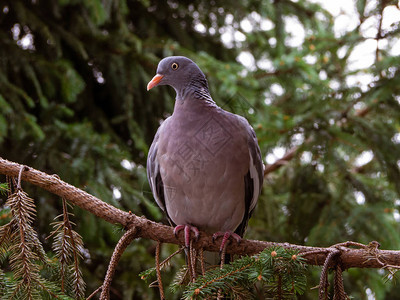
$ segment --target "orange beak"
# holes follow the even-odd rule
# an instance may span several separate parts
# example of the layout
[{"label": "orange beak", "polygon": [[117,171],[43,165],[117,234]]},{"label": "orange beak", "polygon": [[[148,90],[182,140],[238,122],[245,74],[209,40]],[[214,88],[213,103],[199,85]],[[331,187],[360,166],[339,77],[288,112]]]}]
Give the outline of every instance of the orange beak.
[{"label": "orange beak", "polygon": [[159,84],[159,83],[164,76],[165,75],[156,74],[148,84],[147,87],[147,91],[148,91]]}]

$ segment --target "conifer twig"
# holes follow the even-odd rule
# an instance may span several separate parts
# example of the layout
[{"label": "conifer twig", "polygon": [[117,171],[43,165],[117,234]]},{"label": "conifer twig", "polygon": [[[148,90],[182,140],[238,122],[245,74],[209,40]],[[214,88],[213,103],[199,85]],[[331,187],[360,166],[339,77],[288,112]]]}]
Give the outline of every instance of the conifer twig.
[{"label": "conifer twig", "polygon": [[320,277],[319,292],[319,300],[323,300],[327,299],[328,295],[327,291],[328,283],[328,270],[331,263],[335,256],[339,255],[340,254],[340,250],[333,248],[332,249],[326,258],[325,262],[322,269]]},{"label": "conifer twig", "polygon": [[[226,250],[228,243],[225,243],[223,248],[221,252],[220,265],[220,269],[223,269],[226,255]],[[222,299],[223,295],[222,294],[222,289],[219,289],[218,292],[217,296],[217,300],[218,300]]]},{"label": "conifer twig", "polygon": [[190,240],[189,248],[185,247],[185,251],[187,266],[189,276],[189,280],[192,281],[194,281],[194,275],[192,265],[191,253],[192,254],[190,249],[193,247],[193,240]]},{"label": "conifer twig", "polygon": [[171,259],[173,257],[181,252],[184,248],[185,247],[181,247],[173,253],[171,254],[165,259],[160,263],[160,269],[162,269],[164,265],[168,263]]},{"label": "conifer twig", "polygon": [[[69,241],[71,243],[73,255],[73,263],[74,269],[73,267],[75,277],[74,280],[74,287],[75,295],[78,299],[84,292],[84,284],[81,272],[79,268],[79,261],[78,259],[81,254],[80,250],[83,245],[80,235],[73,231],[71,223],[69,219],[69,214],[68,212],[66,200],[62,197],[63,211],[63,215],[65,230],[70,238]],[[63,290],[64,292],[64,287]]]},{"label": "conifer twig", "polygon": [[196,250],[193,246],[193,240],[191,240],[189,250],[190,254],[189,259],[190,257],[190,264],[192,271],[192,279],[193,283],[196,279],[197,275],[196,269],[197,255]]},{"label": "conifer twig", "polygon": [[13,177],[11,176],[6,175],[6,181],[8,189],[7,192],[7,196],[10,197],[12,193],[12,185]]},{"label": "conifer twig", "polygon": [[335,269],[334,286],[334,295],[333,300],[342,300],[347,299],[347,296],[345,292],[344,287],[342,273],[342,269],[340,264],[341,263],[337,264]]},{"label": "conifer twig", "polygon": [[159,242],[157,242],[156,251],[156,270],[158,286],[160,294],[160,299],[163,300],[165,299],[165,297],[162,280],[160,268],[160,261],[161,243]]},{"label": "conifer twig", "polygon": [[204,258],[204,252],[203,248],[200,248],[199,251],[199,256],[201,267],[202,274],[204,277],[205,272],[206,273],[205,269]]},{"label": "conifer twig", "polygon": [[226,278],[228,278],[233,275],[239,273],[248,268],[255,263],[253,262],[251,262],[247,264],[240,267],[240,268],[232,270],[227,273],[222,274],[219,276],[210,280],[205,282],[201,285],[196,288],[195,294],[200,294],[200,292],[209,286],[218,281],[222,281]]},{"label": "conifer twig", "polygon": [[102,286],[99,286],[96,290],[91,293],[86,299],[87,300],[89,300],[93,298],[96,294],[102,290]]},{"label": "conifer twig", "polygon": [[102,291],[100,296],[100,300],[105,300],[109,299],[109,291],[111,282],[117,265],[120,258],[125,250],[128,246],[137,236],[137,228],[133,227],[126,231],[119,241],[115,248],[111,258],[107,272],[102,286]]},{"label": "conifer twig", "polygon": [[226,251],[228,243],[225,243],[223,248],[221,252],[221,253],[220,269],[222,269],[224,265],[226,253]]},{"label": "conifer twig", "polygon": [[18,178],[17,189],[18,190],[22,189],[21,188],[21,180],[22,172],[24,171],[25,167],[26,166],[21,165],[19,172]]}]

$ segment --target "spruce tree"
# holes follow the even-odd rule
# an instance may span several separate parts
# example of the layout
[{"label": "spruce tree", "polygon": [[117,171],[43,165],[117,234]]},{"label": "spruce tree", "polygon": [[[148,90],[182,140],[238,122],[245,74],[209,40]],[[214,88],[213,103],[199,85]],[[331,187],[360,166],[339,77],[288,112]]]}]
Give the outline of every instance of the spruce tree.
[{"label": "spruce tree", "polygon": [[[299,0],[237,1],[230,3],[215,1],[73,1],[69,0],[39,1],[3,0],[0,4],[0,156],[53,174],[121,209],[159,221],[166,221],[152,199],[144,168],[149,145],[161,120],[173,111],[174,93],[165,87],[149,94],[144,87],[154,74],[159,59],[169,55],[184,55],[193,59],[207,75],[213,97],[222,108],[246,117],[255,128],[263,155],[272,159],[274,153],[292,151],[293,155],[266,175],[263,193],[249,225],[247,238],[319,246],[326,246],[349,240],[366,243],[377,239],[383,249],[400,249],[399,226],[400,172],[400,57],[395,49],[400,37],[399,21],[387,26],[384,13],[399,10],[397,1],[367,0],[354,2],[355,26],[339,33],[334,29],[340,21],[313,1]],[[87,296],[101,284],[113,249],[123,231],[74,207],[74,230],[80,234],[84,243],[81,265]],[[127,248],[112,284],[116,295],[125,299],[156,299],[159,294],[137,275],[154,265],[154,242],[144,240]],[[57,257],[64,249],[53,245],[44,237],[51,234],[53,218],[63,212],[63,202],[55,196],[28,185],[23,186],[29,197],[18,195],[23,200],[34,199],[37,216],[33,224],[26,222],[33,239],[43,243],[43,250],[36,246],[34,257]],[[399,289],[391,278],[386,282],[379,270],[351,269],[344,273],[345,291],[356,299],[366,298],[367,293],[373,293],[377,299],[398,299]],[[352,64],[358,49],[376,44],[375,59],[360,69]],[[321,269],[309,268],[303,299],[315,299],[318,292],[309,289],[318,284]],[[11,266],[5,265],[6,257],[0,257],[0,292],[17,283],[7,276]],[[176,258],[163,273],[168,286],[184,262],[183,258]],[[11,221],[10,205],[5,195],[0,195],[1,226]],[[177,246],[169,245],[163,248],[167,255],[175,251]],[[168,300],[181,297],[166,289]],[[31,273],[38,278],[44,276],[35,269]],[[364,164],[360,157],[369,158]]]}]

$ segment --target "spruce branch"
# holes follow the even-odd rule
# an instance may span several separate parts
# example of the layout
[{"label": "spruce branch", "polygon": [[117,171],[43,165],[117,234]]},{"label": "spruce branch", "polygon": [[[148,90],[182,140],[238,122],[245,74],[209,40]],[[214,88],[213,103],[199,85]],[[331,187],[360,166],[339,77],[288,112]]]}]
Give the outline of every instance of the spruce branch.
[{"label": "spruce branch", "polygon": [[15,190],[9,196],[5,204],[10,207],[11,217],[10,222],[0,227],[0,257],[2,261],[8,258],[13,276],[11,281],[6,276],[5,281],[6,288],[4,288],[0,295],[5,299],[42,299],[43,294],[51,295],[54,299],[61,293],[55,285],[41,277],[39,271],[42,266],[48,266],[48,260],[37,234],[32,225],[36,214],[36,210],[34,200],[27,195],[22,189],[21,184],[21,173],[28,168],[21,166],[19,171],[18,180],[16,181],[12,179],[8,180],[10,191]]},{"label": "spruce branch", "polygon": [[[282,167],[283,166],[287,165],[289,161],[290,161],[298,155],[301,148],[311,143],[313,140],[312,138],[308,138],[303,144],[299,146],[295,146],[287,150],[283,157],[277,160],[273,163],[265,166],[264,173],[264,177]],[[360,101],[365,95],[371,93],[371,91],[366,92],[360,97],[351,102],[351,104],[340,114],[340,118],[339,122],[342,123],[344,120],[349,118],[348,113],[353,108],[356,103]],[[376,103],[372,103],[374,104],[361,110],[355,111],[355,116],[361,118],[365,117],[368,113],[372,110]]]},{"label": "spruce branch", "polygon": [[[34,289],[33,286],[33,282],[37,282],[39,279],[39,270],[38,265],[33,262],[39,258],[33,250],[34,244],[38,240],[31,237],[37,236],[31,225],[33,221],[35,213],[35,207],[32,199],[28,197],[28,195],[19,188],[7,201],[7,205],[11,208],[12,216],[11,226],[12,230],[11,235],[11,245],[9,249],[10,255],[10,265],[17,283],[14,292],[15,297],[22,289],[28,297],[32,298]],[[41,244],[39,243],[35,248],[40,248]]]},{"label": "spruce branch", "polygon": [[63,217],[63,221],[58,221],[53,223],[54,230],[48,238],[54,236],[53,249],[59,262],[60,268],[61,292],[65,293],[67,289],[67,286],[71,285],[75,298],[80,298],[84,297],[85,285],[79,266],[79,259],[82,258],[83,246],[82,237],[75,231],[72,228],[73,223],[69,219],[70,214],[67,209],[67,204],[64,198],[62,200],[63,210],[63,214],[55,218]]},{"label": "spruce branch", "polygon": [[158,242],[156,248],[156,270],[158,286],[160,295],[160,299],[163,300],[165,299],[164,289],[163,286],[161,274],[160,261],[161,244],[162,243]]},{"label": "spruce branch", "polygon": [[11,244],[11,240],[12,224],[11,222],[5,225],[1,226],[0,227],[0,262],[1,262],[5,259],[8,254],[8,250]]},{"label": "spruce branch", "polygon": [[295,157],[299,149],[299,147],[298,146],[294,146],[294,147],[290,149],[285,153],[283,157],[279,159],[275,162],[271,164],[266,166],[264,170],[264,177],[273,172],[281,167],[285,165],[291,160]]},{"label": "spruce branch", "polygon": [[339,262],[335,268],[334,287],[334,295],[333,300],[345,300],[349,299],[349,298],[345,292],[344,287],[342,273],[342,269]]},{"label": "spruce branch", "polygon": [[255,259],[246,256],[229,264],[225,265],[225,267],[215,269],[208,272],[203,276],[199,277],[196,281],[189,285],[189,289],[184,292],[184,299],[190,299],[194,297],[203,299],[204,298],[212,295],[216,295],[221,289],[224,293],[228,293],[231,288],[237,280],[244,279],[247,274],[243,271],[250,269],[248,268],[255,263]]},{"label": "spruce branch", "polygon": [[319,300],[322,300],[327,299],[328,295],[328,271],[329,267],[332,263],[333,259],[339,255],[340,251],[336,249],[333,249],[328,255],[323,266],[322,271],[320,276],[319,293]]},{"label": "spruce branch", "polygon": [[126,231],[119,241],[114,250],[113,254],[111,258],[107,272],[102,286],[102,291],[100,297],[101,300],[105,300],[109,299],[109,291],[113,275],[114,275],[116,267],[122,255],[125,250],[129,245],[136,237],[137,232],[137,228],[133,227]]},{"label": "spruce branch", "polygon": [[[135,227],[138,230],[137,237],[147,238],[164,243],[168,243],[184,245],[184,239],[182,235],[175,237],[172,227],[160,224],[149,220],[143,217],[139,217],[132,213],[126,212],[114,207],[87,193],[67,183],[56,177],[34,169],[29,167],[29,170],[23,172],[21,178],[50,192],[65,198],[68,201],[113,224],[120,224],[127,229]],[[284,248],[298,250],[300,253],[307,252],[306,259],[306,264],[322,266],[325,262],[327,256],[332,248],[314,247],[297,245],[286,243],[280,243],[261,241],[243,239],[240,244],[235,243],[231,244],[227,250],[227,254],[252,255],[261,252],[263,249],[274,246],[280,246]],[[340,256],[343,270],[351,267],[366,268],[382,268],[382,264],[375,258],[371,258],[367,249],[355,249],[346,247],[345,250],[340,248]],[[204,250],[218,252],[219,250],[219,243],[214,243],[211,236],[201,231],[199,240],[192,244],[197,249],[203,248]],[[386,250],[380,250],[378,249],[376,253],[377,257],[388,265],[396,266],[400,260],[400,251]],[[0,158],[0,173],[10,176],[18,176],[21,165],[4,159]]]},{"label": "spruce branch", "polygon": [[249,299],[251,288],[256,282],[264,288],[267,296],[277,295],[279,299],[292,299],[294,295],[304,293],[306,282],[306,278],[305,274],[306,270],[304,260],[296,251],[279,247],[273,247],[264,250],[259,254],[251,257],[245,256],[234,261],[230,264],[225,265],[221,268],[216,268],[207,272],[193,283],[189,284],[184,294],[185,299],[213,297],[219,298],[227,295],[231,295],[238,298]]},{"label": "spruce branch", "polygon": [[[169,265],[170,265],[170,261],[173,257],[182,252],[185,248],[186,247],[181,246],[180,248],[173,253],[171,254],[159,264],[160,271],[162,270]],[[147,280],[149,277],[154,275],[155,273],[156,275],[156,267],[154,267],[139,273],[139,277],[143,280]]]},{"label": "spruce branch", "polygon": [[36,215],[36,208],[33,199],[28,196],[23,190],[21,186],[21,178],[24,171],[28,170],[26,166],[21,166],[18,173],[18,180],[10,177],[8,181],[10,194],[5,204],[10,207],[11,219],[7,224],[0,226],[0,258],[2,262],[8,258],[11,270],[13,275],[11,279],[1,271],[0,275],[4,277],[4,288],[0,285],[0,296],[4,299],[42,299],[45,294],[52,298],[65,299],[69,298],[60,290],[56,284],[42,277],[40,270],[44,267],[48,267],[50,263],[36,232],[32,225]]}]

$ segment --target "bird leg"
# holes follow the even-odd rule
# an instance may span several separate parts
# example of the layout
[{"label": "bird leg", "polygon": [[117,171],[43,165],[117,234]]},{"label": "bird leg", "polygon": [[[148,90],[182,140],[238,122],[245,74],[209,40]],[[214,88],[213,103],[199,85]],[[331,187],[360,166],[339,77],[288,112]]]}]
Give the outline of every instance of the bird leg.
[{"label": "bird leg", "polygon": [[225,246],[225,245],[229,239],[229,238],[233,238],[238,244],[240,243],[242,238],[237,234],[230,231],[225,231],[227,232],[217,232],[213,234],[213,241],[222,236],[222,239],[220,247],[220,252],[221,254],[223,250]]},{"label": "bird leg", "polygon": [[192,231],[194,234],[195,239],[198,240],[199,236],[199,231],[196,227],[189,225],[177,225],[174,229],[174,234],[177,238],[179,231],[184,230],[185,247],[188,248],[189,248],[190,244],[190,232]]}]

